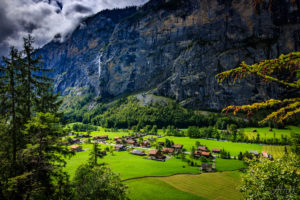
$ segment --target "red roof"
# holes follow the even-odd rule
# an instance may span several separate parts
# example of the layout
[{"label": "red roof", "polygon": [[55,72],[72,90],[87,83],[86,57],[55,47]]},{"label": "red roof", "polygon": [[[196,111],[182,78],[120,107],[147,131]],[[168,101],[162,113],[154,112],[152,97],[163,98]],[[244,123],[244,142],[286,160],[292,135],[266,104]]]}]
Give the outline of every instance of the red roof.
[{"label": "red roof", "polygon": [[174,152],[174,148],[163,148],[162,152],[163,151],[165,153],[169,152],[167,153],[173,153]]},{"label": "red roof", "polygon": [[221,149],[212,149],[213,152],[221,152]]},{"label": "red roof", "polygon": [[137,143],[133,140],[130,140],[126,143],[130,144],[134,144]]},{"label": "red roof", "polygon": [[202,152],[201,154],[204,156],[210,156],[210,152]]},{"label": "red roof", "polygon": [[183,146],[184,145],[178,144],[174,144],[173,147],[176,148],[181,149]]},{"label": "red roof", "polygon": [[155,155],[159,152],[158,151],[157,149],[153,149],[155,150],[150,150],[148,154],[149,155]]},{"label": "red roof", "polygon": [[207,151],[208,150],[207,147],[204,146],[200,146],[196,149],[203,151]]}]

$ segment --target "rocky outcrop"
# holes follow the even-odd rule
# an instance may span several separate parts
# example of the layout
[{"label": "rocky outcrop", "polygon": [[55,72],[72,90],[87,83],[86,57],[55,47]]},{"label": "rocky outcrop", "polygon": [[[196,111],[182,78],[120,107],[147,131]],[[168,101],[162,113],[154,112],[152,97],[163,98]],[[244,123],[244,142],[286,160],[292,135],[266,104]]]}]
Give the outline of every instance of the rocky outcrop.
[{"label": "rocky outcrop", "polygon": [[275,85],[262,83],[255,77],[251,77],[234,86],[226,84],[219,85],[215,78],[216,74],[235,67],[242,61],[251,64],[264,59],[269,59],[277,57],[281,54],[300,50],[300,30],[299,1],[289,1],[279,0],[267,1],[231,0],[153,0],[139,9],[133,8],[102,12],[85,20],[64,43],[60,43],[53,41],[39,51],[44,58],[47,65],[56,69],[55,78],[56,76],[55,88],[63,94],[67,94],[70,88],[86,87],[102,100],[142,91],[149,91],[154,94],[173,98],[184,105],[190,107],[204,109],[220,109],[227,105],[234,104],[246,104],[256,101],[261,101],[270,97],[277,98],[284,93],[283,89]]}]

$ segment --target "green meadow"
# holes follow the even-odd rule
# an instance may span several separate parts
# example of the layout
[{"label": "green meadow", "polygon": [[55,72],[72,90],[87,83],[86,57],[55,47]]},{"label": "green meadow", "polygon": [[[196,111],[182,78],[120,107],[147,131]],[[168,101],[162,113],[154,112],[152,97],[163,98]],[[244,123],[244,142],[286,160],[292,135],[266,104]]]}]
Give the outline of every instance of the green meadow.
[{"label": "green meadow", "polygon": [[[202,174],[198,167],[190,166],[185,162],[180,159],[173,156],[165,162],[151,160],[144,156],[131,155],[129,151],[115,152],[114,150],[113,154],[109,153],[101,159],[98,160],[99,163],[103,163],[112,169],[112,171],[120,175],[121,179],[128,187],[128,194],[130,199],[135,200],[148,200],[153,199],[157,200],[180,199],[185,200],[223,199],[227,200],[243,199],[237,188],[240,182],[240,177],[241,173],[237,170],[247,167],[245,163],[239,160],[233,159],[227,159],[215,158],[215,164],[217,172],[213,173],[206,173]],[[188,153],[198,140],[201,145],[207,146],[210,150],[214,148],[226,149],[232,156],[237,156],[241,152],[256,150],[260,152],[265,151],[273,154],[274,158],[282,156],[284,152],[284,146],[254,144],[240,143],[221,141],[202,139],[194,139],[187,137],[181,137],[167,136],[156,140],[158,141],[172,140],[176,144],[182,144]],[[73,179],[76,170],[80,165],[88,162],[89,157],[93,144],[82,143],[84,151],[78,152],[72,157],[66,159],[67,164],[65,169]],[[105,132],[103,128],[98,131],[91,132],[91,136],[109,135],[110,140],[107,142],[113,142],[112,138],[130,135],[131,133],[123,130],[118,132]],[[107,147],[113,146],[101,144],[100,147],[103,151]],[[269,129],[263,128],[256,128],[259,133]],[[193,160],[198,165],[202,164],[200,160]],[[286,130],[286,135],[290,134]],[[147,153],[149,149],[144,149]],[[84,137],[83,141],[88,140]],[[154,149],[155,145],[150,148]],[[160,134],[163,134],[160,129]],[[190,156],[186,155],[187,159]],[[150,136],[146,136],[145,139]]]},{"label": "green meadow", "polygon": [[130,199],[135,200],[153,200],[151,199],[160,200],[185,199],[189,200],[196,199],[200,200],[205,199],[212,199],[235,200],[242,199],[242,196],[238,189],[238,185],[240,184],[240,172],[234,171],[232,172],[226,172],[208,173],[196,175],[178,175],[166,177],[150,178],[145,178],[127,181],[125,182],[128,186]]},{"label": "green meadow", "polygon": [[[292,132],[293,133],[300,133],[300,127],[294,126],[288,126],[283,129],[280,129],[272,128],[272,131],[268,130],[271,128],[267,127],[259,128],[252,127],[240,129],[244,132],[244,134],[248,136],[249,139],[255,139],[259,133],[260,139],[269,139],[276,138],[280,140],[281,140],[282,136],[285,137],[290,138]],[[256,130],[256,132],[253,132],[253,130]]]},{"label": "green meadow", "polygon": [[251,150],[256,150],[260,152],[262,151],[262,145],[258,144],[239,143],[233,142],[220,141],[203,139],[197,139],[186,137],[182,137],[166,136],[168,137],[159,138],[158,141],[165,141],[166,138],[173,141],[176,144],[180,144],[184,145],[184,147],[188,152],[191,150],[192,146],[195,146],[196,141],[199,141],[201,145],[203,145],[209,148],[210,150],[214,148],[224,149],[225,151],[230,152],[231,156],[237,156],[241,152],[245,152]]}]

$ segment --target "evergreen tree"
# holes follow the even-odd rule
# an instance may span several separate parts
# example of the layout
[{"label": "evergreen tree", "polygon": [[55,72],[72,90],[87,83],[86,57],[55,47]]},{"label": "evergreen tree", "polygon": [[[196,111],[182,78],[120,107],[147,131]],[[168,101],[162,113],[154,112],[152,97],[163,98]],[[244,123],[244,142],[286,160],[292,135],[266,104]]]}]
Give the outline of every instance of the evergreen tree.
[{"label": "evergreen tree", "polygon": [[90,154],[90,160],[89,158],[90,163],[92,166],[96,166],[98,164],[97,160],[99,159],[97,158],[102,158],[103,156],[98,144],[99,143],[94,143],[93,148]]}]

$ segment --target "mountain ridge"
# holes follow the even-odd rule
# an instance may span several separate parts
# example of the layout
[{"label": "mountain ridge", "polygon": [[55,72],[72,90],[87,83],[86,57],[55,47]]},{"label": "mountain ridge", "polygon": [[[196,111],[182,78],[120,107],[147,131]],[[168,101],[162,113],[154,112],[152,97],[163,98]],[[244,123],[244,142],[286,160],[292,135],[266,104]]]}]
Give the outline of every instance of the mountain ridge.
[{"label": "mountain ridge", "polygon": [[174,99],[187,107],[202,109],[219,109],[232,104],[248,104],[255,101],[261,101],[271,98],[278,98],[286,92],[283,88],[273,84],[264,84],[255,77],[251,77],[235,86],[219,85],[215,78],[216,74],[234,67],[238,66],[241,61],[245,61],[249,64],[277,57],[281,54],[299,50],[300,44],[299,5],[299,0],[295,3],[278,0],[272,1],[272,11],[269,4],[257,4],[253,6],[256,1],[234,0],[230,1],[220,0],[198,0],[192,1],[172,0],[168,1],[160,0],[153,0],[138,8],[134,7],[101,12],[83,21],[80,25],[65,42],[61,43],[53,41],[42,48],[39,52],[48,67],[55,68],[56,72],[52,75],[55,79],[55,90],[60,92],[64,95],[68,94],[69,88],[86,88],[86,93],[93,93],[95,98],[99,101],[106,101],[112,98],[140,92],[149,92],[159,96],[164,96]]}]

